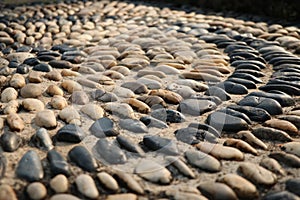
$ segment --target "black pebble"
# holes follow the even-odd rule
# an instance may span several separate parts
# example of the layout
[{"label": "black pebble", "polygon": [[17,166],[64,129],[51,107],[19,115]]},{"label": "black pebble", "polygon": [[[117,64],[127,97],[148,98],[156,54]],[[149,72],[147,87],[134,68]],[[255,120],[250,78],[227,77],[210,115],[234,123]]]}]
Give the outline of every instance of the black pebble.
[{"label": "black pebble", "polygon": [[176,143],[172,140],[167,138],[163,138],[159,136],[155,135],[145,135],[143,138],[143,144],[149,149],[153,151],[156,151],[160,153],[171,155],[177,155],[179,154],[178,149]]},{"label": "black pebble", "polygon": [[57,141],[63,142],[78,143],[82,141],[85,138],[86,134],[80,127],[74,124],[68,124],[66,125],[57,131],[57,135],[56,133],[55,138]]},{"label": "black pebble", "polygon": [[27,74],[29,71],[29,65],[23,64],[21,64],[17,66],[16,73],[23,74]]},{"label": "black pebble", "polygon": [[54,176],[59,174],[63,174],[67,176],[71,175],[70,174],[70,171],[69,166],[67,162],[63,157],[61,154],[59,154],[56,150],[52,149],[53,150],[48,151],[47,156],[47,158],[49,162],[50,168],[53,177]]},{"label": "black pebble", "polygon": [[81,146],[76,146],[69,151],[68,155],[69,159],[73,162],[78,166],[84,170],[90,172],[94,172],[98,166],[95,160],[91,154],[85,147]]},{"label": "black pebble", "polygon": [[145,153],[139,145],[134,143],[134,141],[133,141],[128,138],[124,136],[119,135],[116,139],[120,145],[122,147],[128,151],[131,152],[135,153],[140,156],[144,156],[145,154]]},{"label": "black pebble", "polygon": [[48,64],[44,63],[40,63],[40,64],[35,65],[32,69],[36,71],[47,72],[48,72],[52,71],[52,67]]},{"label": "black pebble", "polygon": [[43,178],[44,177],[44,173],[40,158],[36,152],[32,150],[28,150],[23,156],[19,162],[16,169],[16,176],[20,178],[30,182],[37,181]]},{"label": "black pebble", "polygon": [[33,58],[28,58],[23,61],[23,64],[30,65],[30,66],[34,66],[40,64],[40,62],[37,58],[31,57]]},{"label": "black pebble", "polygon": [[5,132],[1,137],[0,139],[1,145],[4,151],[9,152],[13,152],[17,150],[20,146],[22,141],[20,137],[16,134],[12,132]]},{"label": "black pebble", "polygon": [[102,162],[106,162],[110,164],[124,164],[127,160],[127,158],[123,151],[116,145],[114,143],[110,143],[110,142],[103,138],[104,139],[99,139],[94,147],[98,155],[100,160],[102,160]]},{"label": "black pebble", "polygon": [[102,117],[94,122],[89,129],[92,134],[99,138],[102,138],[108,136],[115,136],[119,134],[119,132],[115,129],[114,128],[114,122],[110,119],[106,117]]}]

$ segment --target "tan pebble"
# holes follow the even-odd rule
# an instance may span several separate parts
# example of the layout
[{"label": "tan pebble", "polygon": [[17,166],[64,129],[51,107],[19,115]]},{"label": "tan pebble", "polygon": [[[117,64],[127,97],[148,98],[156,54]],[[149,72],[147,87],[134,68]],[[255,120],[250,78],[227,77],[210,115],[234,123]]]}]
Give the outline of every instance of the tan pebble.
[{"label": "tan pebble", "polygon": [[88,79],[95,82],[100,84],[103,85],[114,85],[115,83],[112,79],[106,76],[102,75],[98,75],[96,76],[89,76]]},{"label": "tan pebble", "polygon": [[176,63],[158,63],[158,65],[156,66],[164,65],[172,67],[178,69],[186,69],[186,66],[184,64]]},{"label": "tan pebble", "polygon": [[148,94],[151,95],[158,96],[162,98],[168,103],[176,104],[180,103],[183,99],[180,95],[174,92],[162,89],[157,89],[159,90],[153,90]]},{"label": "tan pebble", "polygon": [[135,117],[134,111],[133,110],[128,104],[124,103],[112,102],[108,102],[103,106],[105,110],[113,114],[114,115],[124,118],[130,118],[134,119]]},{"label": "tan pebble", "polygon": [[206,195],[207,196],[211,199],[215,199],[234,200],[238,200],[238,198],[235,193],[230,187],[223,183],[213,182],[209,181],[205,181],[199,184],[197,188],[199,189],[201,193]]},{"label": "tan pebble", "polygon": [[10,86],[16,89],[18,89],[24,87],[26,83],[25,80],[25,78],[20,74],[14,74],[11,79],[10,82]]},{"label": "tan pebble", "polygon": [[236,134],[243,140],[249,143],[249,144],[257,146],[264,150],[267,150],[268,148],[266,144],[262,141],[256,137],[249,131],[241,131]]},{"label": "tan pebble", "polygon": [[116,171],[115,173],[121,180],[125,182],[126,186],[131,190],[137,193],[138,194],[144,194],[144,190],[140,184],[132,177],[133,176],[129,174],[122,171]]},{"label": "tan pebble", "polygon": [[43,102],[40,101],[40,100],[32,98],[26,98],[28,99],[24,99],[22,102],[22,106],[25,107],[23,108],[29,111],[40,111],[44,110],[44,106],[45,107],[43,103]]},{"label": "tan pebble", "polygon": [[179,75],[180,78],[184,78],[197,80],[209,82],[209,81],[214,82],[219,82],[222,80],[218,77],[207,73],[197,72],[184,72]]},{"label": "tan pebble", "polygon": [[173,67],[166,65],[160,65],[154,68],[155,70],[163,72],[163,73],[172,75],[176,74],[180,74],[180,71],[177,69]]},{"label": "tan pebble", "polygon": [[17,113],[19,106],[19,105],[18,101],[14,100],[13,100],[9,102],[8,102],[6,106],[4,107],[3,112],[4,114]]},{"label": "tan pebble", "polygon": [[222,73],[215,69],[195,69],[190,72],[196,72],[205,73],[218,77],[224,77],[224,75]]},{"label": "tan pebble", "polygon": [[212,172],[217,172],[221,171],[222,165],[221,167],[221,162],[214,157],[212,156],[197,150],[189,150],[185,152],[185,156],[187,159],[188,163],[189,163],[193,166],[205,171]]},{"label": "tan pebble", "polygon": [[297,135],[298,134],[298,130],[296,126],[290,122],[285,120],[275,119],[270,119],[272,120],[265,121],[264,124],[265,125],[270,127],[279,129],[287,132],[291,134]]},{"label": "tan pebble", "polygon": [[125,76],[129,75],[130,74],[130,70],[126,67],[122,66],[115,66],[111,68],[110,69],[118,72],[124,75]]},{"label": "tan pebble", "polygon": [[109,174],[105,172],[101,172],[97,174],[97,176],[100,182],[107,188],[113,191],[117,191],[119,190],[119,186],[117,181]]},{"label": "tan pebble", "polygon": [[276,174],[284,176],[285,174],[286,176],[286,173],[281,165],[276,160],[272,158],[266,157],[261,160],[260,165],[271,171]]},{"label": "tan pebble", "polygon": [[137,74],[138,77],[142,77],[146,75],[153,75],[158,77],[159,78],[164,78],[166,77],[165,73],[161,72],[162,71],[157,71],[143,70],[139,70]]},{"label": "tan pebble", "polygon": [[81,200],[75,196],[74,196],[70,194],[55,194],[57,195],[53,195],[50,199],[51,200]]},{"label": "tan pebble", "polygon": [[224,183],[233,189],[233,190],[237,195],[240,199],[257,199],[258,197],[258,192],[255,186],[250,182],[244,178],[236,174],[227,174],[217,179],[218,182]]},{"label": "tan pebble", "polygon": [[17,200],[17,197],[15,192],[12,188],[11,186],[5,184],[1,184],[0,187],[0,200]]},{"label": "tan pebble", "polygon": [[84,174],[80,174],[82,175],[78,175],[75,181],[78,191],[85,196],[92,199],[96,199],[99,195],[99,193],[96,186],[94,181],[91,176]]},{"label": "tan pebble", "polygon": [[207,153],[213,156],[218,159],[233,160],[241,161],[244,160],[244,154],[236,148],[224,146],[220,144],[215,144],[206,142],[202,142],[196,145],[196,147],[201,151],[205,153]]},{"label": "tan pebble", "polygon": [[68,106],[68,104],[65,98],[61,96],[57,95],[55,95],[51,100],[50,104],[53,108],[61,110]]},{"label": "tan pebble", "polygon": [[129,200],[137,200],[138,198],[138,196],[134,194],[130,193],[125,193],[123,194],[119,194],[109,195],[107,196],[107,200],[118,200],[122,199],[126,200],[124,199]]},{"label": "tan pebble", "polygon": [[35,120],[35,124],[38,126],[48,128],[53,128],[57,126],[57,123],[56,118],[53,111],[51,110],[45,110],[38,112],[36,115]]},{"label": "tan pebble", "polygon": [[83,86],[91,88],[97,88],[99,89],[104,88],[99,84],[90,80],[83,78],[85,79],[77,79],[77,82]]},{"label": "tan pebble", "polygon": [[22,96],[24,98],[35,98],[41,95],[43,91],[41,87],[41,85],[37,84],[30,83],[26,85],[20,90],[21,97]]},{"label": "tan pebble", "polygon": [[4,89],[1,94],[1,101],[4,103],[6,103],[12,100],[16,100],[18,96],[18,92],[13,88],[11,87],[7,87],[9,88]]},{"label": "tan pebble", "polygon": [[75,71],[76,71],[81,74],[96,74],[96,71],[93,69],[88,67],[82,66],[80,68],[79,66],[76,70],[76,67],[73,67],[72,70]]},{"label": "tan pebble", "polygon": [[39,200],[45,198],[47,194],[47,190],[45,186],[41,183],[39,182],[36,182],[29,184],[26,190],[27,194],[29,195],[30,199],[35,200]]},{"label": "tan pebble", "polygon": [[105,70],[107,71],[103,72],[103,75],[107,76],[113,79],[124,79],[124,75],[116,71],[112,70]]},{"label": "tan pebble", "polygon": [[91,104],[87,104],[83,106],[80,110],[87,115],[94,120],[96,120],[104,116],[104,112],[103,108],[98,105],[90,103]]},{"label": "tan pebble", "polygon": [[173,156],[170,156],[166,157],[166,160],[172,165],[176,167],[179,171],[180,172],[186,176],[191,178],[195,178],[195,175],[193,171],[179,158]]},{"label": "tan pebble", "polygon": [[186,192],[183,192],[173,189],[166,191],[166,195],[172,197],[172,199],[177,200],[187,199],[192,200],[208,200],[207,198],[199,194],[190,193]]},{"label": "tan pebble", "polygon": [[12,114],[8,114],[7,119],[6,119],[9,126],[12,131],[22,131],[24,128],[25,127],[24,122],[20,116],[19,115],[15,113],[10,113]]},{"label": "tan pebble", "polygon": [[272,185],[276,183],[277,182],[277,178],[275,174],[274,174],[270,171],[256,164],[248,162],[243,162],[245,163],[240,164],[238,168],[238,171],[243,174],[244,177],[248,179],[254,183],[258,185]]},{"label": "tan pebble", "polygon": [[161,97],[157,96],[145,95],[146,96],[141,96],[137,98],[138,100],[142,101],[148,105],[148,106],[152,108],[153,107],[157,106],[162,107],[167,107],[167,105],[165,101]]},{"label": "tan pebble", "polygon": [[172,178],[172,176],[169,170],[168,170],[163,166],[151,160],[141,160],[139,164],[138,163],[135,169],[135,173],[136,173],[143,178],[149,181],[157,183],[168,184],[171,182]]},{"label": "tan pebble", "polygon": [[286,152],[289,153],[293,154],[299,157],[300,157],[300,142],[287,142],[289,143],[285,143],[281,145],[280,144],[281,149]]},{"label": "tan pebble", "polygon": [[72,80],[66,80],[61,83],[62,88],[66,90],[69,93],[73,93],[75,91],[80,91],[82,90],[82,86],[78,83]]},{"label": "tan pebble", "polygon": [[31,71],[28,76],[28,79],[30,83],[41,83],[42,81],[42,73],[37,71]]},{"label": "tan pebble", "polygon": [[134,92],[127,88],[117,86],[112,89],[114,90],[109,90],[109,92],[112,92],[118,96],[118,97],[129,98],[135,97],[135,96]]},{"label": "tan pebble", "polygon": [[138,111],[138,112],[147,114],[148,113],[152,110],[151,109],[147,104],[143,102],[133,98],[129,98],[129,99],[124,100],[124,103],[128,103],[133,109]]},{"label": "tan pebble", "polygon": [[16,59],[17,59],[19,63],[23,63],[25,59],[29,58],[34,57],[34,55],[28,52],[13,52],[15,53],[10,53],[7,57],[7,59],[11,61],[11,60]]},{"label": "tan pebble", "polygon": [[64,76],[80,76],[80,72],[79,74],[78,72],[67,69],[63,69],[61,72],[61,75]]},{"label": "tan pebble", "polygon": [[246,142],[242,140],[239,139],[229,138],[225,140],[224,144],[225,146],[229,146],[234,147],[244,152],[253,154],[254,155],[258,155],[258,153],[256,149],[255,149],[250,145]]},{"label": "tan pebble", "polygon": [[53,70],[49,72],[45,75],[45,78],[50,79],[48,80],[58,81],[62,80],[62,76],[60,72],[57,70]]},{"label": "tan pebble", "polygon": [[60,174],[58,175],[57,175],[53,178],[51,179],[50,184],[51,189],[52,189],[57,193],[62,193],[67,192],[68,188],[68,180],[65,175]]},{"label": "tan pebble", "polygon": [[60,95],[58,96],[63,96],[64,92],[63,94],[63,90],[56,85],[50,85],[46,90],[47,93],[51,96]]},{"label": "tan pebble", "polygon": [[70,124],[74,124],[79,125],[81,124],[80,120],[80,116],[76,109],[70,106],[68,107],[67,107],[60,111],[59,116],[61,119]]}]

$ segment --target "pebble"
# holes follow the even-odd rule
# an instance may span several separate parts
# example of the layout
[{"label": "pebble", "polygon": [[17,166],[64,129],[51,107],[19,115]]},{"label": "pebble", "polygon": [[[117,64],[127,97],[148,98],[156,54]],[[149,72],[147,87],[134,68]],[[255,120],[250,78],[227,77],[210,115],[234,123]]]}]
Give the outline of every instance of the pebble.
[{"label": "pebble", "polygon": [[74,143],[78,143],[82,141],[85,138],[86,134],[80,127],[74,124],[68,124],[58,130],[55,136],[56,136],[57,141],[66,142]]},{"label": "pebble", "polygon": [[200,151],[194,150],[188,150],[185,152],[185,156],[187,159],[188,163],[189,163],[193,166],[205,171],[212,172],[212,173],[221,171],[221,169],[222,167],[220,162],[215,158],[207,154]]},{"label": "pebble", "polygon": [[30,53],[26,52],[13,52],[15,53],[10,53],[7,57],[7,58],[10,62],[12,60],[16,60],[20,63],[23,63],[25,59],[26,60],[28,58],[34,57],[34,55]]},{"label": "pebble", "polygon": [[266,127],[259,127],[261,128],[256,128],[252,130],[252,134],[258,138],[261,139],[266,140],[270,140],[274,141],[275,140],[285,142],[289,142],[293,140],[286,132],[277,129]]},{"label": "pebble", "polygon": [[101,172],[97,174],[97,177],[102,185],[103,185],[108,189],[112,191],[114,191],[114,192],[119,190],[119,186],[117,181],[109,174],[105,172]]},{"label": "pebble", "polygon": [[286,166],[297,168],[299,168],[300,166],[300,158],[292,154],[281,152],[274,152],[269,154],[269,157],[274,159],[278,161],[280,163]]},{"label": "pebble", "polygon": [[44,128],[39,128],[36,133],[33,135],[31,139],[35,146],[41,149],[48,151],[54,148],[52,142],[52,141],[46,129]]},{"label": "pebble", "polygon": [[82,174],[77,176],[75,181],[78,191],[85,196],[92,199],[96,199],[99,195],[99,193],[97,189],[96,185],[93,179],[89,175],[85,174]]},{"label": "pebble", "polygon": [[228,80],[226,81],[225,81],[215,85],[217,87],[219,87],[226,91],[227,93],[232,94],[241,94],[239,95],[247,94],[248,92],[247,88],[243,85],[238,83],[232,82]]},{"label": "pebble", "polygon": [[250,153],[254,155],[258,155],[258,151],[249,144],[248,143],[244,141],[239,139],[229,138],[227,139],[226,139],[223,145],[226,146],[228,146],[236,148],[246,153]]},{"label": "pebble", "polygon": [[30,198],[30,199],[34,200],[38,200],[43,199],[47,196],[47,190],[46,188],[42,183],[38,182],[34,182],[30,184],[27,187],[26,191],[28,195]]},{"label": "pebble", "polygon": [[35,120],[35,124],[38,126],[53,129],[51,128],[55,128],[57,125],[57,123],[55,115],[53,111],[51,110],[42,110],[44,111],[39,111],[36,115]]},{"label": "pebble", "polygon": [[300,186],[300,179],[298,178],[294,178],[287,180],[285,183],[285,188],[286,190],[295,194],[299,196],[300,194],[299,190]]},{"label": "pebble", "polygon": [[293,200],[299,200],[299,197],[295,195],[294,194],[287,191],[280,191],[282,192],[277,192],[269,194],[263,197],[264,200],[278,200],[282,199]]},{"label": "pebble", "polygon": [[110,103],[107,103],[103,106],[105,110],[121,118],[129,118],[134,119],[135,117],[134,111],[133,110],[128,104],[124,103],[112,102],[108,102]]},{"label": "pebble", "polygon": [[139,100],[145,103],[150,107],[153,109],[158,108],[167,107],[166,103],[161,97],[157,96],[148,95],[146,96],[141,96],[136,99]]},{"label": "pebble", "polygon": [[110,195],[107,196],[107,200],[117,200],[121,199],[132,200],[136,200],[138,199],[137,195],[130,193],[126,193],[122,194],[118,194]]},{"label": "pebble", "polygon": [[70,194],[57,194],[53,195],[50,199],[51,200],[81,200],[75,196],[74,196]]},{"label": "pebble", "polygon": [[117,96],[123,98],[121,97],[126,98],[131,98],[135,97],[135,96],[134,92],[129,89],[122,87],[117,86],[110,92],[112,92]]},{"label": "pebble", "polygon": [[165,158],[169,163],[175,167],[176,167],[177,170],[184,175],[190,178],[195,178],[196,176],[192,170],[187,166],[185,162],[184,162],[179,158],[173,156],[169,156]]},{"label": "pebble", "polygon": [[75,163],[76,165],[86,171],[90,172],[94,172],[98,166],[98,165],[96,161],[90,152],[83,146],[75,146],[69,151],[68,156],[71,162]]},{"label": "pebble", "polygon": [[85,92],[83,91],[74,91],[71,96],[70,98],[71,102],[72,103],[80,105],[85,105],[89,102],[89,98]]},{"label": "pebble", "polygon": [[279,129],[288,133],[292,135],[298,135],[298,129],[295,125],[290,122],[285,120],[276,119],[272,119],[267,121],[266,122],[265,120],[264,125],[272,128]]},{"label": "pebble", "polygon": [[136,94],[144,94],[148,93],[148,89],[147,89],[146,85],[142,84],[143,83],[133,82],[126,82],[124,83],[120,86],[131,90],[132,91]]},{"label": "pebble", "polygon": [[274,115],[282,114],[283,113],[281,105],[275,100],[273,99],[263,97],[250,96],[246,97],[237,103],[239,104],[237,105],[246,106],[253,106],[251,107],[261,108],[267,111],[269,114]]},{"label": "pebble", "polygon": [[164,99],[167,103],[176,104],[180,103],[183,99],[180,95],[174,92],[166,90],[160,89],[156,90],[154,90],[150,91],[150,95],[158,96]]},{"label": "pebble", "polygon": [[68,176],[70,175],[70,171],[68,163],[65,160],[61,154],[56,151],[56,150],[53,149],[47,152],[47,160],[48,158],[51,174],[55,176],[55,175],[62,174]]},{"label": "pebble", "polygon": [[247,115],[252,121],[261,122],[267,121],[267,120],[271,119],[271,117],[269,113],[265,110],[260,108],[257,108],[249,106],[231,105],[226,108],[229,108],[238,111]]},{"label": "pebble", "polygon": [[158,81],[148,78],[144,77],[142,77],[138,79],[137,80],[138,83],[146,85],[148,89],[153,90],[162,88],[162,84]]},{"label": "pebble", "polygon": [[212,75],[208,73],[200,72],[183,72],[179,74],[180,79],[181,78],[188,79],[192,79],[197,81],[214,82],[220,82],[221,79],[219,77]]},{"label": "pebble", "polygon": [[28,74],[29,72],[29,65],[23,64],[19,64],[21,65],[18,65],[16,69],[16,73],[23,74]]},{"label": "pebble", "polygon": [[9,88],[4,89],[1,94],[1,101],[4,103],[6,103],[12,100],[16,100],[18,96],[18,92],[12,87],[7,87]]},{"label": "pebble", "polygon": [[127,103],[133,108],[133,109],[141,113],[145,113],[146,114],[150,112],[151,108],[145,103],[141,101],[134,98],[129,98],[127,99],[122,102]]},{"label": "pebble", "polygon": [[144,116],[140,118],[140,122],[141,120],[148,128],[150,127],[154,127],[162,129],[167,128],[168,128],[168,125],[164,122],[155,118],[154,118],[150,116]]},{"label": "pebble", "polygon": [[145,156],[145,152],[144,151],[139,145],[135,144],[135,142],[128,138],[123,136],[119,135],[116,139],[121,147],[126,150],[130,152],[135,153],[139,156],[143,157]]},{"label": "pebble", "polygon": [[148,131],[147,127],[140,121],[135,119],[120,119],[119,124],[119,126],[123,129],[136,133],[147,133]]},{"label": "pebble", "polygon": [[184,114],[188,114],[197,116],[213,110],[217,107],[215,103],[211,101],[205,100],[189,99],[188,99],[181,101],[177,109],[179,111]]},{"label": "pebble", "polygon": [[248,162],[243,162],[245,163],[240,164],[238,168],[238,171],[246,178],[254,183],[258,185],[273,185],[277,182],[277,178],[275,174],[274,174],[270,171],[256,164]]},{"label": "pebble", "polygon": [[248,124],[245,120],[241,119],[241,118],[226,114],[226,113],[215,111],[217,112],[214,112],[207,117],[207,123],[211,126],[215,128],[219,131],[235,132],[248,129]]},{"label": "pebble", "polygon": [[282,107],[292,106],[295,105],[295,101],[290,95],[284,94],[280,94],[265,92],[260,91],[256,91],[251,93],[247,95],[249,96],[253,96],[269,98],[276,100],[279,104],[280,103]]},{"label": "pebble", "polygon": [[176,123],[180,123],[185,121],[185,116],[179,112],[174,110],[161,108],[162,109],[157,109],[151,112],[151,116],[155,118],[164,122]]},{"label": "pebble", "polygon": [[103,108],[95,104],[89,103],[91,104],[87,104],[83,106],[80,110],[82,112],[90,117],[91,119],[96,120],[103,117],[104,116],[104,112]]},{"label": "pebble", "polygon": [[97,152],[99,156],[99,158],[102,162],[112,164],[123,164],[127,162],[127,158],[125,154],[118,146],[113,143],[111,143],[105,139],[103,138],[104,139],[99,139],[95,145],[94,148]]},{"label": "pebble", "polygon": [[22,88],[20,91],[21,96],[24,98],[35,98],[39,96],[41,96],[41,95],[43,91],[40,85],[38,84],[28,83],[30,84],[27,84],[23,87]]},{"label": "pebble", "polygon": [[243,161],[244,159],[244,154],[239,150],[235,148],[221,145],[222,144],[215,144],[207,142],[202,142],[196,145],[196,146],[199,150],[203,152],[211,155],[218,159],[230,160]]},{"label": "pebble", "polygon": [[46,78],[53,81],[59,81],[63,79],[62,75],[61,74],[58,70],[53,70],[45,74],[45,78]]},{"label": "pebble", "polygon": [[222,200],[237,200],[238,198],[235,193],[230,187],[225,184],[216,182],[202,182],[204,183],[200,183],[197,187],[201,193],[209,199]]},{"label": "pebble", "polygon": [[93,94],[93,98],[98,101],[107,102],[113,102],[118,101],[119,98],[113,93],[109,92],[107,92],[101,89],[97,89]]},{"label": "pebble", "polygon": [[44,177],[44,173],[40,158],[39,157],[36,151],[32,150],[30,150],[26,152],[19,161],[17,166],[16,169],[16,176],[20,178],[30,182],[37,181],[43,178]]},{"label": "pebble", "polygon": [[51,96],[60,95],[58,96],[63,96],[63,94],[64,94],[62,89],[61,89],[56,85],[51,85],[46,89],[46,93],[47,93]]},{"label": "pebble", "polygon": [[6,184],[1,184],[0,189],[0,199],[3,200],[17,200],[17,196],[15,192],[12,187]]},{"label": "pebble", "polygon": [[16,114],[19,108],[19,104],[17,100],[13,100],[9,102],[8,102],[4,108],[3,111],[4,114]]},{"label": "pebble", "polygon": [[164,184],[168,184],[171,182],[172,178],[170,171],[169,172],[166,168],[159,164],[151,160],[141,160],[137,165],[135,169],[135,173],[136,173],[143,178],[147,180],[152,182]]},{"label": "pebble", "polygon": [[120,133],[114,128],[114,123],[111,119],[106,117],[102,117],[102,118],[97,119],[91,126],[89,129],[90,132],[95,136],[99,138],[103,138],[107,136],[116,136]]},{"label": "pebble", "polygon": [[267,150],[268,148],[266,144],[262,141],[259,139],[249,131],[241,131],[237,133],[238,136],[243,140],[244,140],[250,144],[258,147],[262,149]]},{"label": "pebble", "polygon": [[51,179],[49,184],[50,184],[51,189],[56,193],[63,193],[67,192],[69,185],[68,180],[65,175],[61,174],[59,174],[57,175]]},{"label": "pebble", "polygon": [[253,124],[252,123],[248,116],[243,113],[240,112],[229,108],[224,108],[216,111],[221,112],[222,112],[232,116],[240,118],[244,120],[249,124]]},{"label": "pebble", "polygon": [[13,131],[18,131],[18,132],[22,131],[25,127],[24,121],[23,120],[18,114],[14,113],[10,113],[9,115],[8,113],[6,120],[10,129]]},{"label": "pebble", "polygon": [[217,179],[218,182],[223,183],[229,186],[236,194],[240,199],[249,199],[254,198],[254,199],[258,198],[258,192],[255,186],[256,185],[254,185],[246,179],[236,174],[227,174]]},{"label": "pebble", "polygon": [[0,140],[1,147],[2,147],[4,151],[9,152],[13,152],[17,150],[21,145],[22,144],[22,140],[20,136],[19,137],[16,133],[10,132],[5,132],[1,135]]},{"label": "pebble", "polygon": [[18,89],[24,87],[26,83],[25,80],[25,78],[20,74],[14,74],[10,80],[10,86],[16,89]]},{"label": "pebble", "polygon": [[132,191],[138,194],[144,194],[144,190],[140,184],[130,175],[129,174],[122,171],[115,171],[115,175],[124,182],[127,187]]},{"label": "pebble", "polygon": [[52,71],[52,67],[48,64],[45,63],[41,63],[36,65],[31,69],[33,70],[43,72],[48,72]]},{"label": "pebble", "polygon": [[42,81],[42,76],[41,72],[33,71],[29,72],[29,73],[28,77],[27,77],[30,83],[42,83],[43,79]]},{"label": "pebble", "polygon": [[207,91],[203,94],[210,96],[214,96],[219,97],[222,101],[226,101],[231,99],[230,95],[224,90],[222,88],[214,86],[210,86]]},{"label": "pebble", "polygon": [[149,149],[156,152],[165,154],[170,155],[178,155],[179,153],[178,148],[175,142],[176,141],[170,140],[172,139],[165,138],[155,135],[145,135],[143,138],[143,144]]},{"label": "pebble", "polygon": [[261,166],[269,170],[278,175],[282,175],[282,176],[286,175],[286,173],[284,169],[282,167],[276,160],[272,158],[266,157],[267,158],[263,158],[260,163]]},{"label": "pebble", "polygon": [[[70,106],[63,108],[59,113],[59,118],[60,118],[66,122],[70,124],[80,125],[81,124],[80,120],[80,116],[76,109],[72,106]],[[64,104],[63,99],[60,103]]]},{"label": "pebble", "polygon": [[292,115],[282,115],[278,116],[278,119],[285,120],[290,122],[296,126],[298,128],[300,128],[300,116]]},{"label": "pebble", "polygon": [[285,151],[286,153],[290,153],[295,155],[299,157],[300,157],[300,147],[299,149],[300,142],[287,142],[289,143],[285,143],[281,145],[280,146],[281,150]]},{"label": "pebble", "polygon": [[50,62],[48,63],[51,67],[59,69],[69,69],[73,67],[73,64],[71,62],[64,60],[50,60],[52,61],[48,61]]},{"label": "pebble", "polygon": [[66,80],[61,83],[61,87],[67,91],[67,92],[71,94],[75,91],[79,91],[83,90],[82,86],[78,83],[72,80]]}]

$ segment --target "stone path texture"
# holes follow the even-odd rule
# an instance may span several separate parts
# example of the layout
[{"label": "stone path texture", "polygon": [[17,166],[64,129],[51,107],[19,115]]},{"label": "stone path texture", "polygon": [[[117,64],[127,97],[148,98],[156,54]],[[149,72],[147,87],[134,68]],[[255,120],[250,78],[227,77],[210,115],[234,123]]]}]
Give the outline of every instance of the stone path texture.
[{"label": "stone path texture", "polygon": [[55,3],[37,3],[13,6],[9,5],[0,8],[0,165],[0,200],[31,199],[70,200],[83,199],[138,200],[155,199],[194,200],[264,199],[268,200],[283,199],[295,200],[300,198],[300,142],[299,138],[300,116],[300,30],[297,25],[285,24],[278,20],[229,12],[219,13],[187,5],[179,7],[159,2],[145,3],[133,1],[90,1],[68,0]]}]

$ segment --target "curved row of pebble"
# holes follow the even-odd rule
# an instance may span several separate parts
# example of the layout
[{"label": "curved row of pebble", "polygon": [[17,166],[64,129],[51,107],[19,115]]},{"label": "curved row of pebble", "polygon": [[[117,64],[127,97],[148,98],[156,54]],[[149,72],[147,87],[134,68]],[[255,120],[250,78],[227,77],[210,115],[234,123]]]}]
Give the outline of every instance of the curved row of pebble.
[{"label": "curved row of pebble", "polygon": [[179,199],[298,199],[300,183],[298,176],[300,163],[299,140],[300,115],[298,106],[300,59],[296,54],[300,52],[299,46],[300,32],[298,28],[232,18],[186,11],[114,1],[84,2],[68,1],[56,4],[2,8],[0,15],[0,65],[1,109],[0,128],[4,130],[0,138],[2,150],[0,160],[1,172],[0,199],[89,199],[105,198],[110,199],[164,198]]}]

